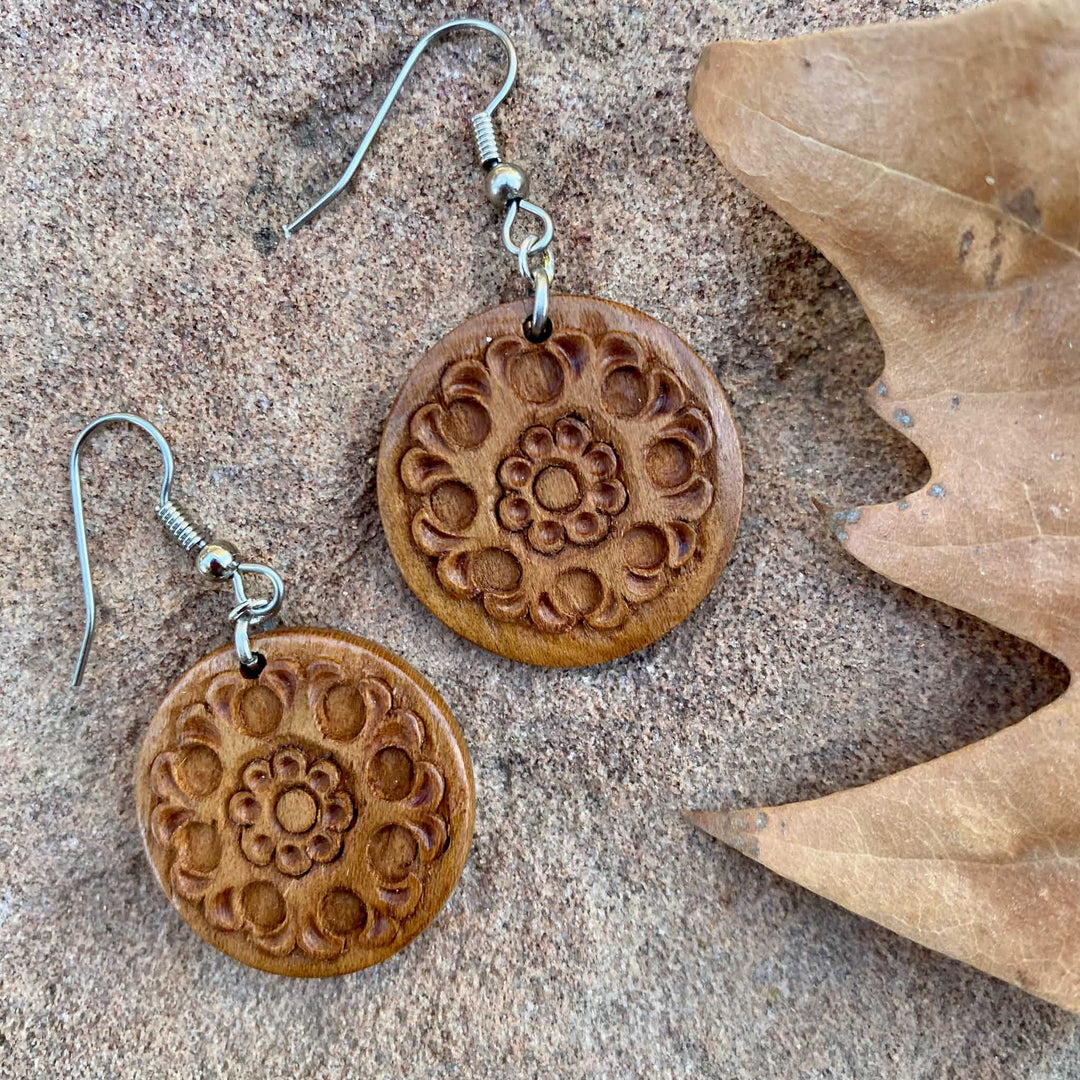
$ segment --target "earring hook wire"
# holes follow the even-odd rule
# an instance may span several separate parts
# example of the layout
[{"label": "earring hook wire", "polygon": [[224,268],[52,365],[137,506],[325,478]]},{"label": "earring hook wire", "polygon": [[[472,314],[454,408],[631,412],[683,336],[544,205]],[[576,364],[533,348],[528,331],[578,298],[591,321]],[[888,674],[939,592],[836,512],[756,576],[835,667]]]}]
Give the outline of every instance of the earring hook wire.
[{"label": "earring hook wire", "polygon": [[88,551],[80,469],[80,454],[84,442],[97,428],[114,423],[129,423],[142,430],[152,438],[162,456],[163,469],[158,510],[170,504],[170,491],[174,469],[173,455],[165,438],[155,426],[141,417],[123,413],[113,413],[99,417],[84,427],[75,440],[71,453],[69,467],[71,494],[78,554],[85,608],[85,623],[83,637],[71,683],[74,688],[80,686],[96,626],[96,603]]},{"label": "earring hook wire", "polygon": [[[266,662],[265,657],[251,649],[250,631],[275,616],[283,602],[284,584],[279,574],[267,565],[243,561],[232,547],[213,540],[170,495],[174,469],[173,455],[165,438],[152,423],[140,417],[124,413],[111,413],[93,420],[77,436],[71,451],[69,470],[76,540],[86,614],[83,638],[72,679],[72,687],[78,687],[81,683],[96,625],[96,603],[88,550],[80,468],[80,455],[84,442],[98,427],[117,422],[128,423],[147,433],[154,441],[162,456],[163,468],[159,503],[154,512],[172,540],[195,558],[198,571],[205,577],[231,580],[236,604],[228,616],[234,627],[234,639],[242,673],[249,678],[257,678]],[[260,600],[247,596],[243,575],[259,576],[270,588],[270,596]]]},{"label": "earring hook wire", "polygon": [[502,86],[477,117],[486,117],[489,122],[496,108],[502,103],[514,84],[517,72],[517,54],[511,39],[504,31],[492,23],[475,18],[462,18],[448,21],[432,29],[419,40],[409,55],[377,112],[358,149],[338,181],[310,207],[284,228],[286,238],[312,219],[347,188],[418,59],[432,43],[453,32],[462,29],[478,30],[495,36],[504,47],[507,58],[506,72]]}]

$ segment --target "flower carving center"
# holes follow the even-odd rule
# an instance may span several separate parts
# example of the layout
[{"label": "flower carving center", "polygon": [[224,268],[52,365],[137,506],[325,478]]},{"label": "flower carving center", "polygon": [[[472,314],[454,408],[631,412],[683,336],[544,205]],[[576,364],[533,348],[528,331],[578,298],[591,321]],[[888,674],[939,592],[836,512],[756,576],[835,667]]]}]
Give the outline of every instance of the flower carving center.
[{"label": "flower carving center", "polygon": [[317,807],[315,801],[309,793],[300,788],[293,788],[284,792],[278,799],[275,806],[275,815],[280,825],[285,831],[295,834],[306,832],[315,823],[317,816]]},{"label": "flower carving center", "polygon": [[534,483],[534,493],[537,500],[545,509],[557,512],[569,510],[578,505],[581,500],[581,493],[577,480],[572,472],[564,466],[555,465],[542,469]]}]

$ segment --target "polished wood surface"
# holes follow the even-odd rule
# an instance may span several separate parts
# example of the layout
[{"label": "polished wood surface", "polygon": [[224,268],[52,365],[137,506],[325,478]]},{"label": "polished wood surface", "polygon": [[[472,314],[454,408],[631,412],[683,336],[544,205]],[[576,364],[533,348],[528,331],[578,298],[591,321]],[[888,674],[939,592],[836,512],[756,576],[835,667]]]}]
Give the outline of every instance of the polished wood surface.
[{"label": "polished wood surface", "polygon": [[136,798],[147,851],[160,883],[185,921],[208,942],[246,964],[285,976],[338,975],[377,963],[401,949],[427,926],[452,891],[463,869],[472,836],[475,796],[470,762],[459,727],[435,690],[403,661],[376,645],[344,633],[309,628],[272,631],[252,638],[268,661],[257,681],[242,677],[231,646],[202,658],[171,689],[152,721],[137,760]]},{"label": "polished wood surface", "polygon": [[506,304],[468,320],[429,350],[410,375],[387,419],[378,462],[379,505],[390,547],[409,585],[428,608],[452,629],[485,648],[515,660],[551,666],[582,666],[612,659],[652,642],[683,620],[708,594],[731,553],[741,510],[743,475],[737,436],[724,394],[712,373],[680,339],[656,320],[629,307],[587,297],[557,296],[551,301],[552,334],[537,345],[524,337],[522,304]]}]

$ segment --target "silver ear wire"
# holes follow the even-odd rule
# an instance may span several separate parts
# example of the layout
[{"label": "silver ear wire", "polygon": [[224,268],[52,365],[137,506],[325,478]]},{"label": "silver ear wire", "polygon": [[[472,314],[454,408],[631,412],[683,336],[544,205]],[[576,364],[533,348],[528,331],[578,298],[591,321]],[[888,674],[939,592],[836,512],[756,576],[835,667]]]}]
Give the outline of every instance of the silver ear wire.
[{"label": "silver ear wire", "polygon": [[[154,441],[162,456],[163,470],[159,501],[155,513],[172,539],[187,552],[194,553],[197,567],[203,576],[232,580],[236,604],[229,617],[235,626],[236,647],[242,670],[256,676],[261,669],[261,657],[250,649],[249,629],[272,617],[280,607],[284,586],[281,577],[269,566],[240,562],[235,552],[227,545],[212,541],[185,510],[172,500],[170,492],[174,469],[172,451],[158,429],[147,420],[131,414],[115,413],[96,418],[80,432],[72,447],[69,468],[76,541],[86,613],[83,637],[72,679],[72,687],[80,686],[96,626],[96,604],[88,552],[80,470],[80,454],[83,443],[96,429],[107,424],[120,422],[132,424],[148,434]],[[257,574],[269,582],[272,594],[266,601],[255,603],[246,596],[242,578],[245,573]]]},{"label": "silver ear wire", "polygon": [[[484,20],[463,18],[448,21],[432,29],[419,40],[407,58],[346,169],[336,183],[302,214],[283,228],[286,238],[312,219],[343,192],[350,183],[401,89],[422,53],[435,41],[458,29],[475,29],[494,35],[504,47],[507,57],[507,66],[503,84],[487,106],[470,119],[481,166],[485,173],[485,190],[490,202],[504,212],[503,241],[508,252],[518,260],[523,274],[535,293],[533,312],[524,329],[533,340],[542,340],[550,331],[547,313],[547,298],[554,274],[554,259],[549,247],[554,235],[554,224],[547,210],[528,200],[530,178],[524,168],[501,160],[492,115],[514,85],[517,69],[516,51],[510,37],[497,26]],[[530,232],[519,245],[512,240],[511,231],[519,210],[537,219],[542,227],[539,235]],[[528,263],[531,257],[543,258],[539,266],[533,267]]]},{"label": "silver ear wire", "polygon": [[492,34],[501,42],[507,54],[507,68],[502,86],[484,109],[471,119],[482,165],[486,169],[499,162],[499,157],[492,117],[494,112],[510,91],[516,78],[517,66],[516,50],[507,34],[492,23],[477,19],[463,18],[448,21],[434,28],[421,38],[407,58],[349,164],[335,185],[295,220],[284,227],[286,237],[316,216],[321,210],[343,192],[350,182],[374,139],[401,89],[419,58],[430,44],[458,29],[475,29]]}]

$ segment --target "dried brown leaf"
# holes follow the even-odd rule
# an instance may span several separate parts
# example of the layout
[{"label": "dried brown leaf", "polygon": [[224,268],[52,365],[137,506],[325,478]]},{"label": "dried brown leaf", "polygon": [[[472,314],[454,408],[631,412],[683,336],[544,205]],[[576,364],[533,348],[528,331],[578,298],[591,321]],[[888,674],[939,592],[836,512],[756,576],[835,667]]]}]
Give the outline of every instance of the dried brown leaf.
[{"label": "dried brown leaf", "polygon": [[[894,24],[764,44],[720,43],[704,51],[689,99],[698,124],[723,163],[825,254],[852,283],[885,347],[886,368],[868,397],[878,413],[915,442],[931,462],[931,482],[899,503],[829,512],[835,534],[854,556],[891,579],[973,614],[1054,654],[1075,670],[1080,656],[1080,1],[1008,0],[961,15],[931,22]],[[1061,698],[1010,728],[959,751],[861,788],[782,807],[693,815],[702,828],[789,878],[924,945],[956,957],[1065,1007],[1080,1011],[1080,692],[1073,686]]]}]

